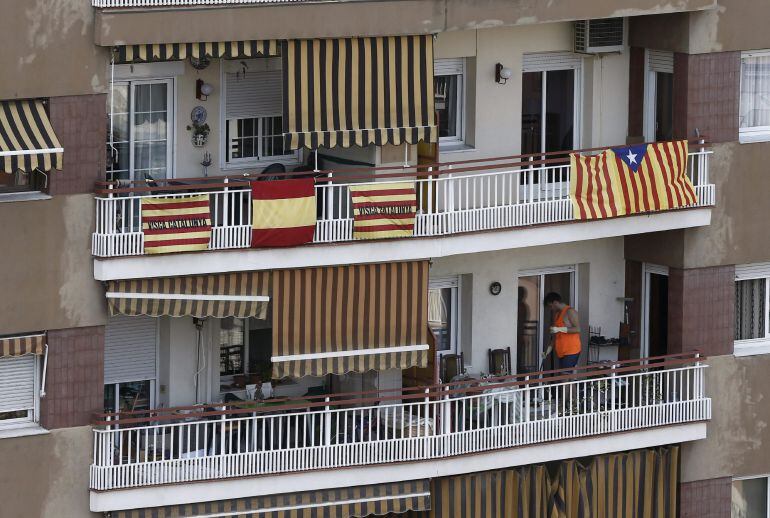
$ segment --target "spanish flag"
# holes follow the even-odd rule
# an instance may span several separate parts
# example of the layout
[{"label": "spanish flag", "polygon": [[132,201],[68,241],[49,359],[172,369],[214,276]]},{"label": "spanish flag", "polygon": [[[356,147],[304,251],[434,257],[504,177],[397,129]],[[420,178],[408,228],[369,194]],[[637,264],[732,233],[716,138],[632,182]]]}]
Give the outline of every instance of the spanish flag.
[{"label": "spanish flag", "polygon": [[613,148],[593,156],[581,156],[576,153],[570,154],[570,195],[576,219],[599,219],[639,213],[660,211],[696,205],[697,199],[692,183],[687,175],[688,143],[683,140]]},{"label": "spanish flag", "polygon": [[354,215],[353,232],[354,239],[371,239],[404,237],[413,236],[416,211],[416,194],[414,182],[399,182],[395,183],[376,183],[350,187]]},{"label": "spanish flag", "polygon": [[144,250],[146,254],[195,251],[208,249],[211,236],[211,221],[209,195],[195,195],[184,197],[157,197],[141,199],[141,208],[142,226],[144,237]]},{"label": "spanish flag", "polygon": [[314,178],[307,179],[263,181],[252,182],[252,247],[274,247],[299,245],[312,242],[316,223],[316,208]]}]

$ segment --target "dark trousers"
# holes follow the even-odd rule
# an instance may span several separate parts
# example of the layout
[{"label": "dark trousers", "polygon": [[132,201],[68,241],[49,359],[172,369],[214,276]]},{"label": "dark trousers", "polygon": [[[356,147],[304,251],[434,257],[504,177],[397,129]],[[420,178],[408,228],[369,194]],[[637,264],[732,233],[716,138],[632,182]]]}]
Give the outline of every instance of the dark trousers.
[{"label": "dark trousers", "polygon": [[581,353],[575,353],[577,354],[567,355],[558,359],[558,368],[561,369],[574,368],[577,364]]}]

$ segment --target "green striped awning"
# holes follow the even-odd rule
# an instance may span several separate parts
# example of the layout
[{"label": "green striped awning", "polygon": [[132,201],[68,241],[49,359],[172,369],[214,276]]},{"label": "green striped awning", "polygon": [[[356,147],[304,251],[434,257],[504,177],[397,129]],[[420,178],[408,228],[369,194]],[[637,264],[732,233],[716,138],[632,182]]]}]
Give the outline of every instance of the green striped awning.
[{"label": "green striped awning", "polygon": [[122,314],[131,316],[146,315],[155,317],[164,316],[182,317],[189,316],[200,318],[212,317],[217,318],[235,317],[242,318],[253,317],[262,319],[266,318],[270,286],[270,272],[244,272],[236,273],[109,281],[107,285],[107,297],[110,315]]},{"label": "green striped awning", "polygon": [[37,334],[35,335],[30,335],[6,337],[0,337],[0,358],[5,357],[9,357],[22,356],[30,354],[35,355],[43,355],[45,344],[45,334]]},{"label": "green striped awning", "polygon": [[173,43],[122,45],[115,48],[115,63],[133,63],[167,61],[184,60],[189,57],[198,58],[205,57],[209,58],[242,59],[263,56],[275,56],[279,54],[280,46],[276,40],[250,40],[246,41],[214,42],[186,43]]},{"label": "green striped awning", "polygon": [[0,102],[0,166],[5,173],[14,173],[18,171],[29,172],[35,170],[48,171],[52,169],[61,170],[63,149],[52,127],[43,102],[39,100],[10,100]]},{"label": "green striped awning", "polygon": [[333,39],[289,40],[282,51],[284,82],[284,131],[287,146],[291,149],[377,144],[415,144],[420,141],[435,142],[437,138],[433,91],[433,39],[431,35],[414,36],[372,37]]},{"label": "green striped awning", "polygon": [[428,511],[431,505],[429,480],[410,481],[377,485],[360,486],[327,490],[284,494],[164,507],[116,511],[112,513],[112,518],[194,518],[216,516],[231,518],[318,518],[323,517],[348,518],[358,518],[405,513],[411,511]]}]

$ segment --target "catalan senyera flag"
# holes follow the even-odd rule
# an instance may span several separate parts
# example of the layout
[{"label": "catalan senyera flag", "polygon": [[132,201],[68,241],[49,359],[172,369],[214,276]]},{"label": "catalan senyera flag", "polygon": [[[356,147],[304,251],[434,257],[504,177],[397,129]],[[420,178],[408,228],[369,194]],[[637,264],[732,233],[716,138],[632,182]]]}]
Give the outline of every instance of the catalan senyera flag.
[{"label": "catalan senyera flag", "polygon": [[692,183],[687,175],[688,143],[684,140],[612,148],[593,156],[581,156],[576,153],[570,155],[571,176],[570,181],[570,195],[576,219],[599,219],[638,213],[659,211],[690,206],[698,202]]},{"label": "catalan senyera flag", "polygon": [[208,248],[211,236],[211,221],[209,195],[196,195],[182,198],[168,197],[142,198],[141,203],[142,228],[144,236],[144,250],[146,254],[153,254],[204,250]]},{"label": "catalan senyera flag", "polygon": [[396,183],[377,183],[350,187],[354,215],[353,232],[354,239],[373,239],[403,237],[412,236],[414,232],[414,225],[417,208],[415,182],[398,182]]},{"label": "catalan senyera flag", "polygon": [[252,247],[272,247],[301,245],[312,241],[316,224],[316,198],[313,178],[252,182]]}]

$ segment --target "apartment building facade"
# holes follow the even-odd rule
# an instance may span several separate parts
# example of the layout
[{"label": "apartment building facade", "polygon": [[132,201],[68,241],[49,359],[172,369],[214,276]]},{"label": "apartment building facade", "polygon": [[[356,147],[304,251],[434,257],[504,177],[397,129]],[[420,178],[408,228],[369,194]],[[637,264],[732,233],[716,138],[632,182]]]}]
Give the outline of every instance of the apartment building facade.
[{"label": "apartment building facade", "polygon": [[[2,52],[0,140],[4,167],[0,209],[4,250],[0,320],[0,484],[4,516],[531,516],[546,512],[615,516],[767,516],[769,499],[765,391],[770,253],[763,217],[763,153],[767,138],[765,8],[732,1],[530,3],[443,1],[261,2],[70,0],[49,6],[6,5],[5,33],[19,35]],[[548,352],[552,315],[542,300],[554,291],[578,311],[583,348],[577,370],[563,370]],[[638,183],[610,186],[611,179],[583,173],[581,197],[577,171],[597,168],[608,155]],[[592,189],[625,197],[625,202],[589,194]],[[392,207],[385,217],[367,208]]]}]

